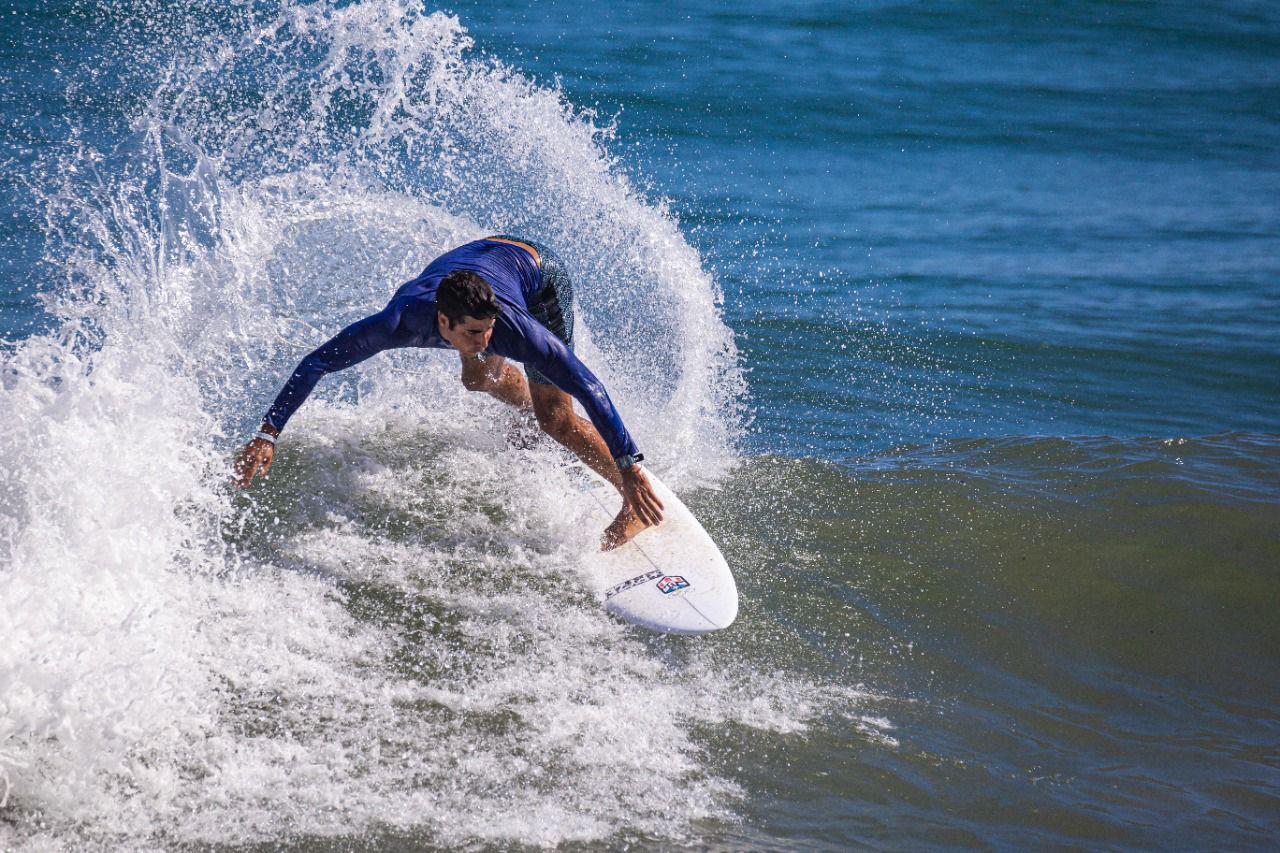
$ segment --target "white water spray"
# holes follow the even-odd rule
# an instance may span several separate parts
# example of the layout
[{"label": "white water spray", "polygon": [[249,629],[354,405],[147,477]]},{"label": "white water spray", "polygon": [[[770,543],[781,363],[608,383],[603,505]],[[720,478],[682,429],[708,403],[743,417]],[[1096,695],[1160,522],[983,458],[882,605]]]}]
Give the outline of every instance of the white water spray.
[{"label": "white water spray", "polygon": [[[667,213],[636,195],[602,147],[605,134],[561,97],[492,61],[468,56],[469,42],[457,20],[389,0],[348,5],[309,4],[188,42],[188,58],[167,68],[129,136],[104,155],[79,142],[46,163],[50,256],[66,283],[45,300],[57,330],[7,348],[0,376],[0,637],[0,845],[146,844],[148,839],[234,843],[313,835],[399,833],[447,844],[484,839],[538,844],[639,835],[678,837],[697,819],[730,816],[737,787],[704,765],[698,727],[726,722],[791,731],[814,707],[805,687],[718,659],[713,644],[665,652],[601,614],[581,560],[595,537],[572,508],[573,488],[558,450],[508,446],[498,405],[467,399],[442,353],[400,351],[331,378],[291,424],[273,478],[244,499],[225,488],[227,457],[314,339],[374,310],[439,252],[486,232],[523,232],[557,247],[579,283],[584,358],[608,384],[639,443],[676,485],[712,481],[732,462],[741,382],[715,286]],[[757,697],[748,719],[735,710],[744,689]]]}]

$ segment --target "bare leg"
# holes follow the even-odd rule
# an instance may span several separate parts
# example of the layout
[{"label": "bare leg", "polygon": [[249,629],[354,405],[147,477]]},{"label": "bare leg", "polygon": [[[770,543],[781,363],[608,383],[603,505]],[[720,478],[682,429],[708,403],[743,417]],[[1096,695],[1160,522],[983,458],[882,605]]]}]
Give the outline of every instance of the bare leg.
[{"label": "bare leg", "polygon": [[[576,455],[623,494],[622,478],[603,439],[593,425],[574,413],[571,396],[552,385],[539,383],[529,384],[522,373],[500,356],[490,356],[484,359],[462,358],[462,382],[468,390],[486,392],[521,411],[534,413],[541,429]],[[627,506],[625,495],[622,509],[605,531],[602,542],[604,549],[615,548],[629,540],[649,525]]]},{"label": "bare leg", "polygon": [[[533,383],[528,387],[540,428],[558,442],[574,453],[593,470],[608,481],[622,494],[622,478],[604,440],[590,422],[578,416],[573,410],[572,397],[552,384]],[[603,545],[606,550],[616,547],[632,538],[649,525],[632,512],[625,500],[622,509],[605,531]]]},{"label": "bare leg", "polygon": [[469,391],[483,391],[498,399],[524,411],[532,411],[533,406],[528,385],[523,374],[501,356],[492,355],[482,359],[462,357],[462,383]]}]

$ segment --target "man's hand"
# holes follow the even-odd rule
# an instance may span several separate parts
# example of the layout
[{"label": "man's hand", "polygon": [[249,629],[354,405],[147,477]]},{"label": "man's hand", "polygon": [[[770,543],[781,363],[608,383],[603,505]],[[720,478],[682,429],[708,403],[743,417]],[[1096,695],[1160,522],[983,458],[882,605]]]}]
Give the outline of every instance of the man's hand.
[{"label": "man's hand", "polygon": [[661,523],[663,505],[640,467],[635,464],[621,472],[624,506],[630,510],[649,527]]},{"label": "man's hand", "polygon": [[262,438],[253,438],[240,452],[233,466],[233,483],[239,488],[243,489],[250,486],[255,475],[259,474],[265,479],[272,464],[274,453],[274,444]]},{"label": "man's hand", "polygon": [[645,529],[661,523],[663,505],[642,470],[634,465],[620,472],[623,501],[622,509],[605,531],[601,543],[602,550],[611,550],[629,541]]}]

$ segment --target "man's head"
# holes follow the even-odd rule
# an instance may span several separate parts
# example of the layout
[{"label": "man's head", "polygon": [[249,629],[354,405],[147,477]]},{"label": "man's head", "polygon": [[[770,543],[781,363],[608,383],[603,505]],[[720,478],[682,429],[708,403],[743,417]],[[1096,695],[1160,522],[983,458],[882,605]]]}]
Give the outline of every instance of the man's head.
[{"label": "man's head", "polygon": [[475,355],[487,348],[494,324],[500,309],[490,285],[479,274],[464,270],[455,270],[444,277],[438,287],[436,297],[439,328],[443,337],[464,355]]}]

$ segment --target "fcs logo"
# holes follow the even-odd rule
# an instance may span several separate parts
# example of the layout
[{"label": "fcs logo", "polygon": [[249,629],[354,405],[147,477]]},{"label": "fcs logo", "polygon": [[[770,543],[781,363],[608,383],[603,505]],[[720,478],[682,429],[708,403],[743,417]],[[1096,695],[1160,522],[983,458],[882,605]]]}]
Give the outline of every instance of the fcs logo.
[{"label": "fcs logo", "polygon": [[657,584],[657,588],[664,594],[669,594],[692,586],[686,579],[681,576],[664,576]]}]

